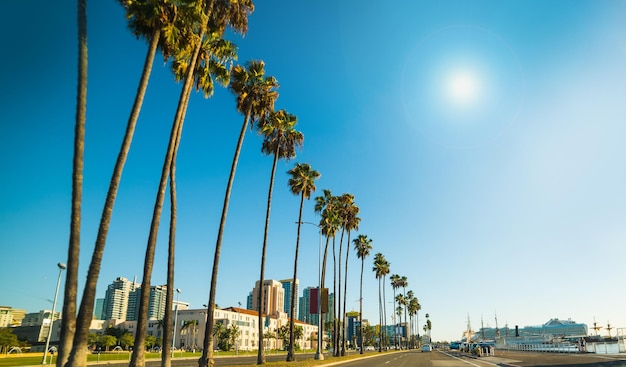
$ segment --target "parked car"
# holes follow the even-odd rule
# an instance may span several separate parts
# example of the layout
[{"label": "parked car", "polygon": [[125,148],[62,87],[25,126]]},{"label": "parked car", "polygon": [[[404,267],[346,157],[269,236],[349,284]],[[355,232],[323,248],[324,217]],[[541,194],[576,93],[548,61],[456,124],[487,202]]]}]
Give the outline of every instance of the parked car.
[{"label": "parked car", "polygon": [[421,351],[424,352],[431,352],[432,350],[432,346],[430,344],[426,344],[422,346]]},{"label": "parked car", "polygon": [[375,351],[376,349],[375,347],[370,345],[371,346],[365,346],[365,349],[363,350],[368,351]]}]

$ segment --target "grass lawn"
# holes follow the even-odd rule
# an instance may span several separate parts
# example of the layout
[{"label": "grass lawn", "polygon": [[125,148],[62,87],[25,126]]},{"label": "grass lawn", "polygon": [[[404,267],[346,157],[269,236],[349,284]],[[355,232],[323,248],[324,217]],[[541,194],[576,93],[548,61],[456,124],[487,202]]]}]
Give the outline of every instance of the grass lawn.
[{"label": "grass lawn", "polygon": [[[41,365],[43,353],[25,353],[23,354],[18,354],[0,355],[0,367],[9,367],[32,366]],[[306,367],[319,365],[334,362],[353,359],[363,357],[359,354],[355,353],[342,357],[326,357],[326,359],[321,361],[310,359],[301,360],[294,362],[267,362],[266,365],[273,367]],[[119,361],[128,361],[130,356],[130,352],[124,351],[122,352],[112,352],[97,354],[88,354],[88,362]],[[199,352],[175,352],[175,358],[199,358],[202,354]],[[161,359],[160,353],[146,353],[146,359]],[[220,351],[215,353],[215,357],[224,356],[234,356],[236,352],[224,352]],[[238,355],[256,356],[257,351],[239,352]],[[53,367],[56,362],[56,354],[52,360],[52,364],[48,365]],[[287,354],[282,351],[277,354]],[[48,363],[50,363],[50,356],[48,356]],[[255,363],[248,366],[257,366]],[[269,352],[269,354],[274,354],[277,352]],[[246,365],[237,365],[240,367]]]}]

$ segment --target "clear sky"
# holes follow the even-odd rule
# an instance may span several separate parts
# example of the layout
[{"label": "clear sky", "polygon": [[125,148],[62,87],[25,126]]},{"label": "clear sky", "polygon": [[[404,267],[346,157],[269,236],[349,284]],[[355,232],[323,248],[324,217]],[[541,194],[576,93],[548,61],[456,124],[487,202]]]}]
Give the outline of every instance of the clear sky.
[{"label": "clear sky", "polygon": [[[473,326],[495,326],[495,313],[500,325],[539,325],[554,317],[626,328],[623,310],[626,248],[626,144],[626,1],[338,1],[313,2],[275,1],[257,2],[246,37],[230,37],[239,47],[239,60],[264,59],[267,71],[281,83],[277,105],[296,115],[305,138],[304,148],[293,161],[279,163],[272,208],[266,278],[283,279],[292,276],[299,199],[288,192],[286,171],[297,162],[307,162],[321,173],[315,196],[329,188],[334,194],[353,193],[362,213],[359,232],[373,238],[372,256],[367,259],[364,283],[364,319],[378,320],[378,287],[371,268],[373,253],[382,252],[391,264],[391,273],[403,274],[421,303],[420,326],[429,312],[435,340],[459,340],[469,315]],[[56,262],[66,262],[69,227],[72,146],[76,88],[76,3],[11,1],[3,5],[2,35],[0,153],[4,158],[0,191],[0,304],[35,311],[50,307],[58,272]],[[182,292],[179,298],[197,309],[207,302],[214,247],[226,181],[242,118],[236,111],[234,97],[221,88],[208,100],[195,93],[189,107],[178,159],[178,219],[176,285]],[[82,290],[109,179],[139,78],[147,46],[128,32],[123,10],[115,1],[88,1],[89,70],[80,285]],[[155,65],[114,211],[97,292],[99,298],[116,276],[141,279],[149,225],[164,153],[180,87],[159,57]],[[243,304],[258,277],[271,159],[260,153],[261,137],[250,131],[244,143],[224,237],[216,301],[221,307]],[[318,229],[305,225],[302,230],[299,275],[302,288],[316,284],[318,257]],[[161,226],[152,284],[165,283],[168,217],[167,206]],[[359,264],[351,248],[348,308],[358,310]],[[304,220],[317,222],[312,201],[306,203]]]}]

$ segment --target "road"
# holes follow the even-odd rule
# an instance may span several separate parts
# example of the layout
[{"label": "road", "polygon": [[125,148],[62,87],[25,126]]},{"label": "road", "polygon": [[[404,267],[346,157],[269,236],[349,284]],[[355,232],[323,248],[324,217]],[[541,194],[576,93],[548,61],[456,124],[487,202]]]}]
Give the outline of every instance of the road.
[{"label": "road", "polygon": [[[342,362],[335,360],[331,357],[326,358],[327,364],[336,364],[345,367],[492,367],[496,366],[503,367],[534,367],[545,366],[560,367],[578,365],[584,365],[584,367],[626,367],[626,355],[567,354],[521,352],[505,351],[497,350],[495,356],[476,358],[461,355],[457,352],[448,352],[436,351],[423,353],[416,350],[384,353],[366,352],[363,358]],[[220,357],[215,359],[216,366],[221,367],[244,365],[255,365],[257,356],[241,356],[239,357]],[[187,359],[172,359],[172,367],[197,367],[197,357]],[[266,361],[285,361],[285,354],[267,355]],[[107,367],[128,367],[128,362],[122,363],[106,362]],[[160,360],[151,360],[146,362],[146,367],[160,367]],[[314,354],[297,354],[298,360],[312,359]]]}]

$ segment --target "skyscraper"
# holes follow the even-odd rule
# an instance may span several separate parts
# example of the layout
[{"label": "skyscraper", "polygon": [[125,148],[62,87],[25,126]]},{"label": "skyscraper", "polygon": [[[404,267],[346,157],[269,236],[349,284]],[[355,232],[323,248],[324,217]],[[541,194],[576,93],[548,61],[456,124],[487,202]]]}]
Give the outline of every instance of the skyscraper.
[{"label": "skyscraper", "polygon": [[[150,289],[148,309],[148,320],[152,319],[159,320],[163,319],[166,306],[166,294],[167,288],[164,284],[160,286],[151,286]],[[141,296],[141,285],[129,293],[128,308],[126,319],[128,321],[136,321],[138,318],[140,298]]]},{"label": "skyscraper", "polygon": [[[280,281],[284,290],[284,313],[285,311],[290,318],[291,316],[291,305],[292,279],[285,279]],[[295,312],[296,314],[294,318],[299,320],[298,315],[299,311],[298,306],[299,299],[298,296],[299,286],[299,282],[296,278],[295,283],[294,292],[296,296],[295,299]]]},{"label": "skyscraper", "polygon": [[129,298],[129,294],[138,287],[138,284],[122,277],[118,277],[113,283],[108,286],[105,295],[102,311],[102,320],[108,320],[115,319],[126,320]]},{"label": "skyscraper", "polygon": [[[264,297],[262,301],[262,308],[261,312],[269,315],[275,317],[280,313],[284,313],[284,304],[285,292],[281,283],[275,280],[264,280],[263,287],[264,285]],[[257,281],[252,292],[252,310],[258,311],[259,289],[259,281]]]}]

